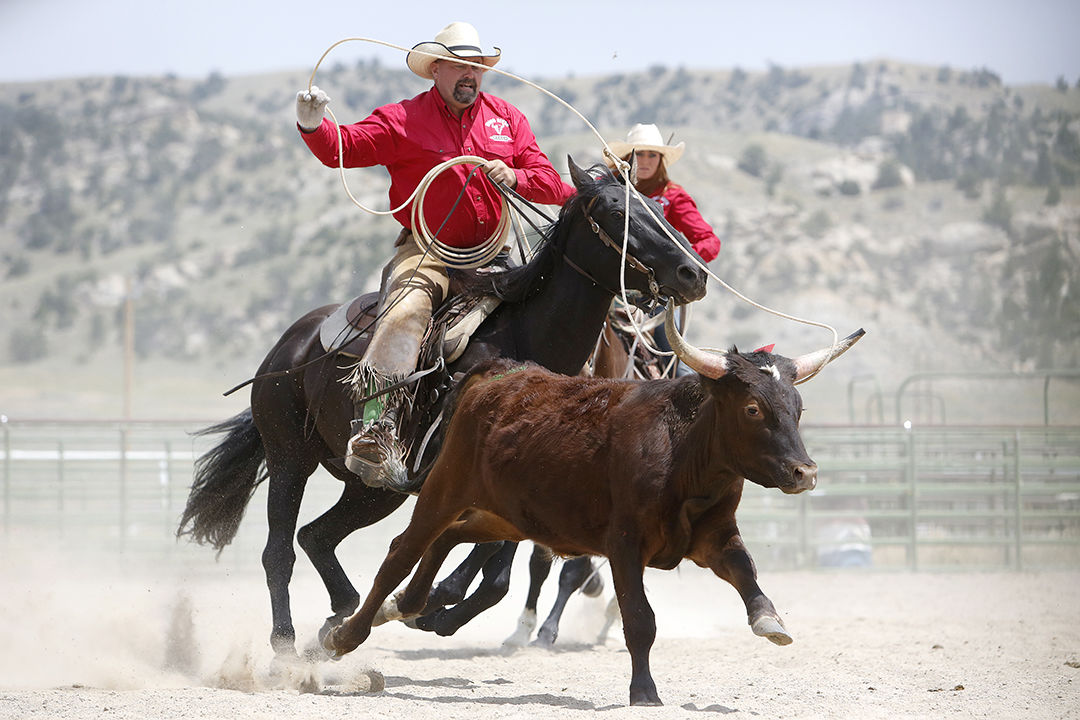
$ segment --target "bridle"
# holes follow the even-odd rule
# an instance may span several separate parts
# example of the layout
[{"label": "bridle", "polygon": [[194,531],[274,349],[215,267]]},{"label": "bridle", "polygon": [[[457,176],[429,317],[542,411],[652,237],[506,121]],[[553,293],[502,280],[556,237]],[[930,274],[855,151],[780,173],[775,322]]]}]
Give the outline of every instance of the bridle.
[{"label": "bridle", "polygon": [[[656,280],[654,271],[627,251],[625,257],[626,264],[646,277],[648,283],[650,298],[653,304],[660,302],[661,298],[659,285]],[[619,254],[623,256],[623,246],[615,242],[591,215],[591,211],[600,196],[594,196],[587,204],[582,206],[582,211],[592,230],[604,244]],[[564,255],[564,259],[571,267],[597,285],[604,288],[597,280],[570,260]]]}]

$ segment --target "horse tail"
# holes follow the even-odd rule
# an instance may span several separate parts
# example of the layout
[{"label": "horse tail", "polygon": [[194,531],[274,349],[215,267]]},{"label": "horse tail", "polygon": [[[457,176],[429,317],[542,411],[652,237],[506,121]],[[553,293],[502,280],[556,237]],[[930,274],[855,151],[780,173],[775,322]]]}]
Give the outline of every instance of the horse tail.
[{"label": "horse tail", "polygon": [[198,544],[210,544],[220,552],[234,539],[247,506],[257,486],[268,477],[265,465],[265,450],[249,408],[224,422],[196,431],[197,436],[227,434],[219,444],[196,460],[194,470],[194,482],[176,533],[178,538],[187,535]]}]

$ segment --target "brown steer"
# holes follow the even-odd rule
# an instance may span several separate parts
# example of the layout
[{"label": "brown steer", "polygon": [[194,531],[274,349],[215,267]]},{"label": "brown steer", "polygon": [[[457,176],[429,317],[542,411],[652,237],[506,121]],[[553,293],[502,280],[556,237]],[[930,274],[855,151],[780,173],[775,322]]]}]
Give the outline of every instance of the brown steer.
[{"label": "brown steer", "polygon": [[655,618],[643,588],[644,567],[671,569],[686,557],[732,584],[743,599],[753,631],[783,645],[791,642],[773,605],[757,584],[754,564],[740,537],[734,516],[745,480],[793,494],[814,488],[818,468],[808,456],[797,428],[803,404],[794,384],[809,377],[861,338],[861,330],[832,347],[793,360],[770,353],[709,353],[685,344],[670,321],[666,330],[676,352],[698,374],[671,380],[635,381],[560,376],[530,364],[499,360],[480,367],[463,380],[439,459],[420,492],[408,528],[394,540],[361,609],[323,639],[332,656],[352,651],[369,636],[372,622],[387,597],[421,560],[413,579],[397,600],[397,609],[406,616],[422,611],[435,576],[449,551],[459,543],[530,539],[565,555],[603,555],[609,559],[632,665],[630,704],[661,704],[649,667],[649,652],[655,637]]}]

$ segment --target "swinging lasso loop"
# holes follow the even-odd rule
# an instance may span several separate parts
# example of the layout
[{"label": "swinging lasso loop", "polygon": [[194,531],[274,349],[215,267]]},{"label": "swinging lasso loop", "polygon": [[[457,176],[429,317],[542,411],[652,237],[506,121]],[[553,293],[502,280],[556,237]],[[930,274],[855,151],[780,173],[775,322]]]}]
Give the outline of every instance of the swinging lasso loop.
[{"label": "swinging lasso loop", "polygon": [[[832,334],[832,346],[834,350],[838,345],[838,334],[834,327],[827,324],[802,318],[767,307],[745,296],[712,272],[695,252],[682,247],[660,221],[630,181],[629,172],[630,164],[616,156],[604,138],[589,120],[579,111],[560,97],[533,82],[495,67],[489,68],[481,64],[457,58],[455,62],[500,74],[529,86],[550,97],[578,116],[603,145],[602,151],[623,178],[626,185],[626,203],[628,208],[631,197],[643,206],[656,225],[679,249],[688,259],[729,292],[750,305],[775,316],[795,322],[824,329]],[[383,46],[401,51],[441,59],[446,56],[404,47],[376,39],[362,37],[350,37],[337,41],[326,50],[316,64],[309,79],[309,91],[314,81],[316,71],[328,54],[339,45],[352,41],[360,41]],[[327,111],[337,127],[339,150],[339,166],[342,182],[349,197],[355,205],[369,213],[380,215],[392,214],[406,206],[417,195],[416,191],[397,208],[383,213],[365,207],[352,195],[346,182],[341,151],[342,140],[340,126],[328,106]],[[623,248],[624,256],[621,288],[623,301],[627,303],[625,283],[625,254],[628,235],[629,213],[626,213]],[[635,334],[645,343],[651,346],[635,322],[631,321]],[[506,215],[508,210],[504,196],[502,216]]]}]

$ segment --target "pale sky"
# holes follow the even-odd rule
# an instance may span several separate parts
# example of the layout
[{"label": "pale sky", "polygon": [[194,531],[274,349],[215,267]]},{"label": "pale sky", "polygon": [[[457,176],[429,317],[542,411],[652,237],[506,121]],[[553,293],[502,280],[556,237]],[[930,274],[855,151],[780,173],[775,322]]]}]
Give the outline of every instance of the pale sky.
[{"label": "pale sky", "polygon": [[[478,28],[483,45],[503,48],[502,69],[527,77],[553,77],[637,71],[659,63],[670,68],[764,70],[772,63],[786,68],[888,59],[964,70],[987,67],[1009,84],[1052,83],[1062,75],[1072,87],[1080,76],[1080,0],[670,0],[645,3],[634,0],[553,0],[478,2],[331,0],[277,2],[265,0],[0,0],[0,82],[97,75],[159,75],[168,73],[197,78],[215,71],[231,76],[281,70],[310,70],[330,44],[347,37],[368,37],[407,47],[431,38],[451,20],[466,20]],[[351,64],[361,57],[379,56],[386,65],[404,65],[404,53],[355,41],[336,48],[326,62]]]}]

